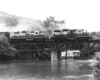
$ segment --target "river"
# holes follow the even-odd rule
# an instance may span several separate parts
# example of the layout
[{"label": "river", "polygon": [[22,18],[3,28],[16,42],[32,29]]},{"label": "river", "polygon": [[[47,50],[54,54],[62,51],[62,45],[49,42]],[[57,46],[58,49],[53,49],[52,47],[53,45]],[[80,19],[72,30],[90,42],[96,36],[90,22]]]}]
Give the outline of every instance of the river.
[{"label": "river", "polygon": [[41,61],[25,60],[17,60],[19,61],[15,60],[17,61],[1,61],[0,64],[0,80],[91,80],[92,75],[92,71],[93,69],[90,64],[92,63],[92,61],[82,60],[69,60],[53,61]]}]

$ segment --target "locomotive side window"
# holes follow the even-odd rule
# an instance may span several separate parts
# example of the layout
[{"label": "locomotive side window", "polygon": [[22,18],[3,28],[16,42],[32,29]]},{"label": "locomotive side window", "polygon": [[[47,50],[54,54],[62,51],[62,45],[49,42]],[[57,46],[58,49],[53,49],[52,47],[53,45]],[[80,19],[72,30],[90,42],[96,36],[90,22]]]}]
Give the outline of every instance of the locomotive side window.
[{"label": "locomotive side window", "polygon": [[39,35],[39,31],[35,31],[34,34],[35,35]]},{"label": "locomotive side window", "polygon": [[78,31],[78,34],[82,34],[82,31]]},{"label": "locomotive side window", "polygon": [[34,31],[32,31],[31,30],[30,35],[34,35]]},{"label": "locomotive side window", "polygon": [[78,30],[77,29],[76,34],[83,34],[83,30]]},{"label": "locomotive side window", "polygon": [[27,35],[26,34],[26,31],[21,31],[20,35],[23,36]]},{"label": "locomotive side window", "polygon": [[14,34],[20,34],[20,32],[14,32]]},{"label": "locomotive side window", "polygon": [[20,34],[19,30],[18,32],[14,32],[14,36],[19,36]]},{"label": "locomotive side window", "polygon": [[38,34],[38,32],[34,33],[37,34]]},{"label": "locomotive side window", "polygon": [[22,31],[22,33],[26,33],[26,31]]},{"label": "locomotive side window", "polygon": [[76,34],[76,30],[69,30],[69,34]]},{"label": "locomotive side window", "polygon": [[31,33],[34,33],[34,31],[31,31]]}]

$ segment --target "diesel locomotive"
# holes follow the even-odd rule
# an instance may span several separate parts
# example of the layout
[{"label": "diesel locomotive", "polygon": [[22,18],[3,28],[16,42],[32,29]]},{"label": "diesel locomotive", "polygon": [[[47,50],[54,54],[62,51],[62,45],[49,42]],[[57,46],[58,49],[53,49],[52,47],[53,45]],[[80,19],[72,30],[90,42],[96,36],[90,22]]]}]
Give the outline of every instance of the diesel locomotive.
[{"label": "diesel locomotive", "polygon": [[87,41],[92,38],[90,37],[88,32],[86,32],[82,29],[63,29],[61,30],[54,30],[50,36],[47,36],[45,31],[24,31],[10,32],[0,32],[0,34],[4,34],[11,42],[62,42],[65,41],[63,42],[70,41]]},{"label": "diesel locomotive", "polygon": [[53,32],[52,39],[54,41],[87,41],[91,38],[90,37],[88,32],[84,32],[84,30],[82,29],[70,29],[72,30],[68,29],[64,29],[62,30],[56,30]]}]

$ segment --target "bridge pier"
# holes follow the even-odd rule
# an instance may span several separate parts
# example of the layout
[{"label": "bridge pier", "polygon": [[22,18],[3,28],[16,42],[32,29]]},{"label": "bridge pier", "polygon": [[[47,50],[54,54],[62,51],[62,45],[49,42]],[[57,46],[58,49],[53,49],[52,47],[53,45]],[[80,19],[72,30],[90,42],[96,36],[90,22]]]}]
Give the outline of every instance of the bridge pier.
[{"label": "bridge pier", "polygon": [[61,58],[61,52],[59,51],[52,51],[51,54],[51,61],[56,60],[60,60]]},{"label": "bridge pier", "polygon": [[51,54],[51,60],[54,61],[52,60],[57,60],[57,51],[52,51]]}]

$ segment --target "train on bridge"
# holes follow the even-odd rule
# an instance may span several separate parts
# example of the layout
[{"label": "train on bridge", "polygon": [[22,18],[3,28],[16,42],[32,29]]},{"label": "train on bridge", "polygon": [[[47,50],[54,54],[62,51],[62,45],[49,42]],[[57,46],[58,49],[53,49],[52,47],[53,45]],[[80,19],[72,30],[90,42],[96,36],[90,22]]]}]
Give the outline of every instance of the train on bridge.
[{"label": "train on bridge", "polygon": [[10,32],[0,32],[0,34],[2,34],[6,36],[11,42],[59,42],[62,41],[60,42],[64,41],[62,42],[71,41],[87,41],[93,38],[88,34],[90,33],[86,32],[82,29],[63,29],[61,30],[56,30],[52,31],[52,34],[48,36],[46,31],[24,31]]},{"label": "train on bridge", "polygon": [[[91,53],[91,54],[95,52],[96,51],[100,51],[100,40],[95,40],[90,36],[88,32],[83,30],[84,29],[63,29],[61,30],[55,30],[51,32],[53,33],[48,36],[47,33],[47,31],[25,31],[9,32],[0,32],[0,35],[6,36],[9,40],[9,41],[13,47],[15,47],[20,53],[25,55],[25,53],[28,54],[32,55],[30,54],[37,56],[35,55],[42,57],[40,56],[47,58],[48,55],[49,59],[52,51],[57,51],[59,55],[61,51],[76,50],[78,50],[82,52],[81,54],[82,56],[86,54],[86,55]],[[47,53],[49,54],[46,54]]]}]

